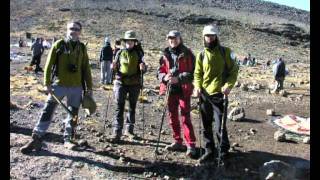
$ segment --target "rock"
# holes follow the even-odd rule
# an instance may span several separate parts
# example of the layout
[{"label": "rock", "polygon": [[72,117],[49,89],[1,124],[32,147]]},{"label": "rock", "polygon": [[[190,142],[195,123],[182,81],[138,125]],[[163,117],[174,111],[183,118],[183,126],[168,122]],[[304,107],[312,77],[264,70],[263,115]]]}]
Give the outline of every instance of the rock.
[{"label": "rock", "polygon": [[262,85],[257,83],[256,85],[255,83],[256,90],[258,90],[262,89]]},{"label": "rock", "polygon": [[296,87],[294,83],[291,83],[290,86],[291,87],[293,88]]},{"label": "rock", "polygon": [[82,139],[83,140],[79,140],[77,144],[80,146],[88,146],[88,142],[86,140]]},{"label": "rock", "polygon": [[156,129],[156,127],[157,126],[153,125],[148,126],[153,129]]},{"label": "rock", "polygon": [[279,160],[272,160],[268,162],[265,162],[262,167],[259,168],[259,171],[260,179],[275,179],[275,177],[282,177],[279,179],[295,179],[295,175],[296,171],[295,167],[294,167],[289,164]]},{"label": "rock", "polygon": [[248,170],[250,169],[246,168],[244,170],[246,173],[250,171]]},{"label": "rock", "polygon": [[64,12],[70,11],[70,8],[60,8],[57,10]]},{"label": "rock", "polygon": [[247,140],[251,137],[249,136],[248,135],[243,138],[246,140]]},{"label": "rock", "polygon": [[279,93],[281,96],[286,97],[288,95],[287,91],[283,90],[282,89]]},{"label": "rock", "polygon": [[266,93],[269,94],[271,94],[271,90],[270,89],[266,89]]},{"label": "rock", "polygon": [[100,132],[96,132],[95,135],[97,137],[99,137],[103,135],[104,134]]},{"label": "rock", "polygon": [[165,129],[164,131],[163,129],[161,132],[162,135],[165,135],[166,133]]},{"label": "rock", "polygon": [[274,178],[275,174],[274,172],[269,172],[269,173],[265,179],[266,180],[270,180]]},{"label": "rock", "polygon": [[239,147],[239,144],[238,143],[234,143],[233,142],[232,147]]},{"label": "rock", "polygon": [[299,84],[302,85],[304,84],[304,81],[300,81]]},{"label": "rock", "polygon": [[308,144],[310,144],[310,137],[307,137],[303,138],[303,143]]},{"label": "rock", "polygon": [[122,164],[123,163],[125,162],[125,157],[120,157],[119,160]]},{"label": "rock", "polygon": [[163,178],[166,180],[170,180],[170,177],[167,175],[166,174]]},{"label": "rock", "polygon": [[302,101],[303,97],[303,95],[299,95],[296,97],[296,101]]},{"label": "rock", "polygon": [[108,147],[107,146],[106,151],[113,151],[112,147]]},{"label": "rock", "polygon": [[258,131],[252,128],[250,128],[249,132],[250,130],[250,134],[254,135],[254,134]]},{"label": "rock", "polygon": [[150,131],[148,134],[152,136],[154,135],[153,131]]},{"label": "rock", "polygon": [[240,89],[243,91],[248,91],[248,85],[246,84],[241,84]]},{"label": "rock", "polygon": [[273,116],[275,113],[273,109],[267,109],[266,114],[266,115],[271,116]]},{"label": "rock", "polygon": [[237,80],[234,86],[235,87],[240,87],[241,85],[242,84],[238,81]]},{"label": "rock", "polygon": [[244,119],[245,117],[245,112],[243,107],[236,107],[234,108],[230,111],[230,112],[228,116],[228,119],[234,121],[240,121]]},{"label": "rock", "polygon": [[240,133],[244,131],[242,129],[238,129],[238,133],[239,131]]},{"label": "rock", "polygon": [[215,22],[218,26],[219,25],[225,24],[226,19],[215,19],[210,17],[206,17],[201,15],[196,15],[192,14],[190,15],[179,19],[179,22],[183,22],[191,24],[207,24]]},{"label": "rock", "polygon": [[152,172],[145,172],[143,173],[144,177],[149,178],[151,178],[153,174]]},{"label": "rock", "polygon": [[279,130],[275,132],[274,135],[274,139],[277,141],[282,142],[286,140],[285,135],[285,133],[283,131]]},{"label": "rock", "polygon": [[81,168],[84,167],[84,164],[80,162],[77,162],[73,164],[73,167],[77,168]]}]

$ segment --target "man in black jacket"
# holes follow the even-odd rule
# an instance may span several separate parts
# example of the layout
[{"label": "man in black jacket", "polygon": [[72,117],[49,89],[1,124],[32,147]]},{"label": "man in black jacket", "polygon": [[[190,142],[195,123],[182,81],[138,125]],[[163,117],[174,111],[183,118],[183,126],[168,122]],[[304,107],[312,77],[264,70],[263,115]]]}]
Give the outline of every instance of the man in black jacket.
[{"label": "man in black jacket", "polygon": [[101,74],[101,79],[100,83],[103,84],[112,84],[112,74],[110,66],[112,62],[113,56],[113,51],[110,45],[110,41],[108,37],[106,37],[104,41],[104,45],[101,50],[100,56]]},{"label": "man in black jacket", "polygon": [[285,64],[282,58],[280,57],[275,63],[273,67],[273,73],[276,83],[272,92],[273,93],[279,92],[279,91],[283,89],[283,85],[286,74]]}]

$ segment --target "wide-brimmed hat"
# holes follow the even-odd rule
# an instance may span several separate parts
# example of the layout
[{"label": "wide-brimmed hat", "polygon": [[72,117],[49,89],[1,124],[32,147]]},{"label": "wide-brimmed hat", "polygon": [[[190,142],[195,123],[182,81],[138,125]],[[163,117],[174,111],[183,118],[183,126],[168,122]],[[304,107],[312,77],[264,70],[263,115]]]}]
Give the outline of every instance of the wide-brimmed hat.
[{"label": "wide-brimmed hat", "polygon": [[84,95],[82,102],[82,106],[90,116],[92,114],[96,111],[97,106],[94,100],[91,96],[87,95]]},{"label": "wide-brimmed hat", "polygon": [[134,31],[130,30],[128,31],[126,31],[123,38],[121,39],[124,40],[137,40],[136,33]]}]

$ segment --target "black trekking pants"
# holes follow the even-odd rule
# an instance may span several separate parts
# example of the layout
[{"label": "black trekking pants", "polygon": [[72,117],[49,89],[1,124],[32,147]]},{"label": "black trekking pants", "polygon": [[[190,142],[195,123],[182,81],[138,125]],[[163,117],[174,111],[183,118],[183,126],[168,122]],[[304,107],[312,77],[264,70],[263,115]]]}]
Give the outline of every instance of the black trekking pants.
[{"label": "black trekking pants", "polygon": [[36,65],[36,67],[35,71],[37,71],[42,68],[40,68],[41,58],[41,54],[38,55],[36,55],[32,56],[32,59],[30,63],[30,66]]},{"label": "black trekking pants", "polygon": [[[224,107],[223,102],[223,96],[222,92],[217,94],[206,97],[203,95],[200,96],[200,100],[201,104],[200,108],[200,112],[202,116],[202,121],[204,130],[203,134],[204,140],[205,149],[211,149],[213,153],[215,145],[214,142],[214,137],[213,132],[214,131],[217,138],[219,145],[221,140],[221,138],[220,137],[223,111]],[[230,149],[230,145],[226,126],[226,121],[223,133],[222,142],[220,148],[221,148],[221,152],[226,152]],[[218,113],[214,111],[212,104],[209,102],[207,98],[210,98],[213,102],[216,107],[220,110],[221,114],[219,116]],[[215,129],[213,130],[213,121],[215,121],[215,126],[214,124]]]}]

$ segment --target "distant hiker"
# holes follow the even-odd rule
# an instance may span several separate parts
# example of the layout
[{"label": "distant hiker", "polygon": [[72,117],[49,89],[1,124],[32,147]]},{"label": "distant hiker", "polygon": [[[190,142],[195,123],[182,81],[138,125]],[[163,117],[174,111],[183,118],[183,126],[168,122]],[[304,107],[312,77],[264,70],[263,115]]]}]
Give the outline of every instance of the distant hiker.
[{"label": "distant hiker", "polygon": [[41,115],[36,125],[33,130],[32,136],[32,140],[27,144],[21,148],[21,152],[27,153],[35,149],[41,148],[41,142],[43,136],[49,127],[50,123],[56,107],[57,103],[51,94],[53,93],[57,98],[62,99],[66,96],[67,98],[67,106],[73,115],[68,114],[68,116],[64,121],[64,146],[69,149],[73,149],[75,145],[71,141],[71,137],[73,126],[71,122],[73,117],[78,114],[79,107],[82,100],[82,91],[85,95],[92,96],[92,79],[87,50],[84,44],[78,39],[81,33],[82,27],[79,22],[72,22],[67,24],[67,35],[66,39],[61,39],[54,43],[48,55],[45,67],[44,78],[44,84],[46,87],[48,93],[48,98]]},{"label": "distant hiker", "polygon": [[115,41],[115,45],[113,51],[113,58],[114,60],[117,53],[121,48],[121,41],[118,37]]},{"label": "distant hiker", "polygon": [[101,50],[100,54],[100,58],[101,74],[100,72],[101,78],[100,83],[103,84],[111,84],[112,82],[112,74],[110,66],[112,64],[113,56],[113,52],[110,44],[110,40],[107,36],[104,40],[104,44]]},{"label": "distant hiker", "polygon": [[44,48],[41,41],[41,38],[36,38],[35,42],[33,43],[31,47],[32,55],[32,59],[30,63],[30,66],[36,65],[35,72],[35,73],[42,72],[43,72],[43,70],[40,66],[41,61],[41,57],[44,51]]},{"label": "distant hiker", "polygon": [[247,56],[245,56],[244,60],[243,58],[242,64],[243,66],[247,66],[248,60]]},{"label": "distant hiker", "polygon": [[19,44],[19,47],[23,47],[24,42],[23,41],[20,37],[18,44]]},{"label": "distant hiker", "polygon": [[276,60],[273,66],[273,73],[274,77],[276,84],[275,82],[274,89],[270,92],[274,93],[278,92],[283,89],[283,85],[286,74],[286,69],[284,61],[281,56],[278,60]]},{"label": "distant hiker", "polygon": [[[194,86],[195,84],[194,94],[198,97],[200,97],[200,110],[204,131],[203,135],[205,143],[205,154],[199,158],[199,162],[202,163],[213,158],[215,145],[214,141],[213,126],[213,121],[215,121],[215,134],[218,140],[218,148],[221,141],[219,136],[221,128],[222,116],[224,107],[223,102],[223,95],[228,96],[235,83],[236,82],[239,68],[236,62],[236,58],[234,53],[230,48],[220,45],[217,26],[208,25],[203,28],[203,36],[204,50],[197,55],[194,76]],[[220,145],[222,158],[226,156],[228,153],[230,146],[228,135],[226,127],[224,129],[221,146]]]},{"label": "distant hiker", "polygon": [[160,95],[164,95],[169,88],[169,92],[168,105],[169,119],[169,123],[173,131],[174,142],[166,147],[166,150],[173,151],[181,151],[186,149],[186,147],[183,143],[183,139],[181,136],[181,132],[179,117],[179,106],[180,108],[181,121],[187,148],[186,156],[194,156],[196,153],[195,147],[196,145],[196,140],[190,114],[191,106],[191,97],[193,89],[193,83],[192,85],[195,60],[195,57],[191,50],[183,44],[183,41],[180,32],[173,30],[167,34],[167,38],[169,46],[164,49],[163,54],[160,60],[160,66],[158,69],[158,78],[160,81]]},{"label": "distant hiker", "polygon": [[[116,113],[113,122],[113,133],[111,138],[111,142],[116,143],[121,139],[123,126],[125,123],[125,130],[124,135],[125,135],[132,139],[136,137],[134,133],[135,115],[136,106],[139,94],[141,87],[141,70],[144,74],[146,72],[146,68],[145,63],[143,60],[142,52],[140,52],[136,49],[135,44],[137,40],[135,31],[130,30],[125,32],[123,39],[120,39],[125,42],[125,47],[117,52],[115,59],[113,62],[113,69],[115,73],[114,89],[116,108]],[[129,110],[125,122],[123,117],[125,105],[127,95],[128,93],[129,106]]]}]

